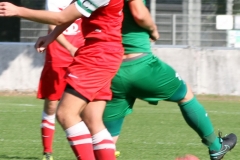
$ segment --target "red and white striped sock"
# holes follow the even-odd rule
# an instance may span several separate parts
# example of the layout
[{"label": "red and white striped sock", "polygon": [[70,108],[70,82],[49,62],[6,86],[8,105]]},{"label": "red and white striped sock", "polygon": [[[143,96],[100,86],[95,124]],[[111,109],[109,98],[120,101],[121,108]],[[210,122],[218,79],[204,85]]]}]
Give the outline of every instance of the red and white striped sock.
[{"label": "red and white striped sock", "polygon": [[94,154],[93,151],[92,140],[91,135],[87,127],[83,121],[65,130],[67,137],[68,140],[74,153],[77,158],[77,160],[95,160]]},{"label": "red and white striped sock", "polygon": [[41,133],[42,133],[42,138],[43,150],[44,148],[43,152],[46,153],[52,153],[52,146],[54,134],[55,128],[55,114],[53,115],[48,115],[44,112],[42,114]]},{"label": "red and white striped sock", "polygon": [[115,145],[112,138],[110,134],[107,130],[108,129],[105,129],[92,136],[93,142],[94,153],[96,158],[96,160],[116,160],[115,153]]}]

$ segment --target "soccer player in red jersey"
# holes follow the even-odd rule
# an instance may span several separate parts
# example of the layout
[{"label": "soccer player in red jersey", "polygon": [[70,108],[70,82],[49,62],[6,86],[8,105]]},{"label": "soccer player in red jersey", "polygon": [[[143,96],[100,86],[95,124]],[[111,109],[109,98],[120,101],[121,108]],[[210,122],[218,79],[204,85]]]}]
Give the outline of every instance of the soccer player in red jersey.
[{"label": "soccer player in red jersey", "polygon": [[[53,140],[55,128],[55,114],[57,107],[58,102],[62,95],[66,86],[66,82],[64,78],[68,66],[72,63],[74,54],[75,54],[76,50],[84,44],[84,39],[82,35],[81,28],[81,19],[78,19],[68,27],[54,42],[49,45],[46,49],[45,63],[43,68],[40,80],[37,94],[37,98],[44,99],[44,106],[42,116],[41,128],[43,149],[43,160],[53,160],[52,153],[53,152],[52,147]],[[68,6],[73,0],[46,0],[46,9],[50,11],[59,12]],[[49,31],[52,31],[55,27],[55,25],[49,25]]]},{"label": "soccer player in red jersey", "polygon": [[[118,70],[122,61],[123,53],[121,34],[121,25],[123,17],[122,12],[123,0],[78,0],[62,11],[56,12],[34,10],[13,6],[12,4],[5,2],[0,3],[0,16],[16,16],[43,23],[59,25],[49,35],[40,38],[35,45],[39,52],[43,51],[47,45],[53,41],[75,20],[82,17],[82,32],[85,39],[85,45],[79,48],[75,55],[74,60],[68,68],[67,73],[66,80],[68,84],[59,103],[57,113],[57,118],[62,127],[65,131],[69,142],[78,160],[95,160],[95,156],[97,160],[115,160],[115,146],[111,136],[105,127],[102,121],[102,116],[107,100],[110,100],[112,96],[110,88],[112,79]],[[86,122],[88,126],[84,123]]]}]

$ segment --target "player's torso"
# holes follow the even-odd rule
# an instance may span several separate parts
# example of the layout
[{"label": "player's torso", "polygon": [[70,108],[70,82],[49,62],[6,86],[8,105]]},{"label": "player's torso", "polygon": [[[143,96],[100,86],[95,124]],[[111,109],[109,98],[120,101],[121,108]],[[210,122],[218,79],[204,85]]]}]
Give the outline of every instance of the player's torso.
[{"label": "player's torso", "polygon": [[[123,11],[124,17],[122,25],[122,32],[123,44],[125,52],[125,54],[138,53],[143,53],[141,52],[147,53],[151,53],[150,44],[150,38],[147,30],[139,26],[135,21],[132,15],[128,4],[128,0],[125,0],[124,5]],[[144,2],[145,4],[145,0],[143,0]]]},{"label": "player's torso", "polygon": [[114,42],[121,43],[122,40],[121,35],[121,28],[123,16],[122,12],[123,4],[123,0],[110,0],[109,4],[107,6],[101,7],[94,12],[92,14],[89,18],[83,18],[82,29],[83,27],[83,34],[86,39],[86,41],[90,41],[94,40],[106,42]]},{"label": "player's torso", "polygon": [[[67,66],[72,62],[73,58],[70,54],[68,50],[66,49],[56,41],[55,41],[49,45],[46,51],[46,61],[47,65],[49,63],[55,66]],[[81,29],[82,23],[82,19],[78,19],[73,23],[62,33],[69,42],[73,45],[78,48],[82,46],[84,43],[84,39],[82,35],[82,27]],[[46,8],[51,11],[59,12],[66,8],[72,1],[73,0],[47,0],[46,4],[47,6]]]}]

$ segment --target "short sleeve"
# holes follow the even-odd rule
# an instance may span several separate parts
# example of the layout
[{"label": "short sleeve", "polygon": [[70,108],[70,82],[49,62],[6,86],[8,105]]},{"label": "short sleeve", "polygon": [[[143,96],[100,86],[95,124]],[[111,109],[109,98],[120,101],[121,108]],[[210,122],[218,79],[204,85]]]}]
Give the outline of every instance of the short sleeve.
[{"label": "short sleeve", "polygon": [[86,17],[90,17],[90,16],[92,13],[93,12],[97,9],[103,6],[109,5],[108,4],[110,0],[77,0],[75,3],[76,7],[80,13],[84,15]]}]

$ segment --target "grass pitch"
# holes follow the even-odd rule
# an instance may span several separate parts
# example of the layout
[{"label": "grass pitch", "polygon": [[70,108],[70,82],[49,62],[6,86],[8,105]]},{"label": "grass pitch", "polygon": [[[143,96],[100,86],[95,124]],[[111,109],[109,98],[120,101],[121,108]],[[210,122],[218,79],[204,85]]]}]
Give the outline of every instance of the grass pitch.
[{"label": "grass pitch", "polygon": [[[175,156],[180,156],[186,154],[193,154],[197,156],[202,160],[208,160],[208,149],[201,143],[200,139],[197,135],[185,122],[177,105],[169,102],[160,102],[157,106],[149,105],[145,102],[137,101],[135,108],[134,113],[126,118],[125,123],[117,146],[117,150],[121,151],[121,155],[117,160],[174,160]],[[0,96],[0,160],[41,160],[42,156],[42,149],[40,135],[40,126],[43,101],[37,99],[33,96]],[[236,134],[240,137],[240,97],[198,96],[199,100],[205,107],[214,125],[216,134],[220,129],[225,134],[232,132]],[[75,160],[74,156],[65,137],[65,134],[57,123],[54,141],[54,153],[53,155],[55,160]],[[238,144],[232,151],[225,156],[224,160],[240,160],[239,148]]]}]

